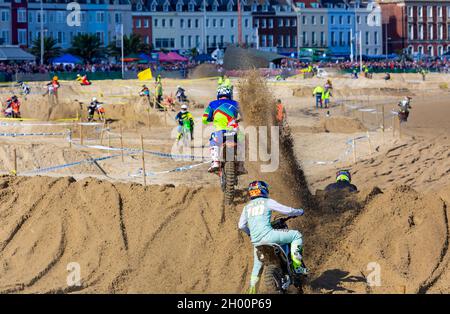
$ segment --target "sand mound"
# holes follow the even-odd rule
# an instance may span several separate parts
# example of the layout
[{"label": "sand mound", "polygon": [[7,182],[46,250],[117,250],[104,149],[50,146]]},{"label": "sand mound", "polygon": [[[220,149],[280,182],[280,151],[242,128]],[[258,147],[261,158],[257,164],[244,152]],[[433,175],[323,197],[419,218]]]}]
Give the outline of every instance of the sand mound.
[{"label": "sand mound", "polygon": [[[120,292],[243,292],[249,264],[242,256],[251,250],[248,243],[244,244],[235,226],[239,213],[233,211],[227,212],[225,224],[220,222],[222,211],[219,205],[221,194],[216,188],[191,188],[184,186],[144,186],[133,184],[117,184],[89,179],[78,182],[71,178],[25,177],[20,178],[2,177],[0,181],[1,202],[0,207],[0,292],[69,292],[73,291],[109,293]],[[81,287],[68,287],[66,281],[69,274],[67,268],[69,263],[79,263],[81,272]]]},{"label": "sand mound", "polygon": [[361,121],[355,118],[346,117],[342,117],[336,116],[338,117],[333,117],[323,118],[320,122],[318,128],[320,130],[323,132],[342,133],[353,133],[367,131],[367,128],[363,125]]},{"label": "sand mound", "polygon": [[192,69],[189,73],[189,77],[190,79],[194,79],[208,77],[214,77],[219,75],[219,72],[216,65],[214,64],[213,64],[204,63],[199,65]]},{"label": "sand mound", "polygon": [[[447,252],[449,235],[446,204],[435,194],[423,195],[406,186],[397,186],[380,195],[375,196],[368,204],[354,222],[348,234],[336,249],[330,252],[329,260],[322,266],[323,274],[313,281],[313,286],[327,291],[359,292],[400,293],[405,285],[407,292],[426,292],[442,274],[441,265]],[[369,289],[366,284],[366,279],[371,271],[367,269],[367,265],[372,262],[378,263],[381,267],[381,282],[382,286]]]},{"label": "sand mound", "polygon": [[[332,92],[334,97],[362,96],[380,96],[384,95],[389,96],[397,96],[414,95],[408,88],[391,88],[387,87],[369,88],[361,88],[356,86],[353,88],[334,88]],[[300,97],[311,97],[312,92],[313,88],[305,87],[301,87],[293,89],[293,96]]]}]

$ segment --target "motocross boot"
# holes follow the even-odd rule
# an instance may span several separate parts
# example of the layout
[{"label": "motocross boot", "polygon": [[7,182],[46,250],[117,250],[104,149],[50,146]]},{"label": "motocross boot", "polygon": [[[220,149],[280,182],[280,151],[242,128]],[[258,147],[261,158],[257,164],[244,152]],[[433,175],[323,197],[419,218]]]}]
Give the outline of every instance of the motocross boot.
[{"label": "motocross boot", "polygon": [[294,272],[299,275],[306,275],[309,273],[309,269],[306,266],[304,262],[302,257],[303,249],[300,249],[292,254],[292,265],[293,263]]}]

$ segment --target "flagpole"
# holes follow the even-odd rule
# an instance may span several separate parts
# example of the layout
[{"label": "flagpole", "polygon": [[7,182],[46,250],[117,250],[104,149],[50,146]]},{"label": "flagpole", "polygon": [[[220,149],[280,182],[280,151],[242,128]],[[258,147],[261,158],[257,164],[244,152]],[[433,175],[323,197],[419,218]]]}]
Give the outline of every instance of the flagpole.
[{"label": "flagpole", "polygon": [[43,0],[41,0],[40,3],[40,27],[41,31],[40,36],[40,61],[41,65],[43,65],[44,49],[44,43],[43,18]]},{"label": "flagpole", "polygon": [[123,22],[121,25],[121,52],[122,60],[121,64],[122,68],[122,79],[124,79],[124,44],[123,35],[124,37]]}]

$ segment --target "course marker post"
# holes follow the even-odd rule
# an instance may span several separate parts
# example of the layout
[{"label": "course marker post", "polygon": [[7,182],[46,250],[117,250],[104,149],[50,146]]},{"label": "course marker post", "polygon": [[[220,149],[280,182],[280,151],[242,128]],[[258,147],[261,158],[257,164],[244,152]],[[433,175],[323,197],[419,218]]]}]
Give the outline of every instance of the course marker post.
[{"label": "course marker post", "polygon": [[80,122],[79,125],[79,131],[80,135],[79,133],[80,139],[80,144],[83,145],[83,126]]},{"label": "course marker post", "polygon": [[370,154],[373,154],[373,149],[370,137],[370,135],[369,131],[367,131],[367,135],[368,141],[369,146]]},{"label": "course marker post", "polygon": [[143,176],[144,186],[146,186],[146,174],[145,165],[145,161],[144,146],[143,135],[141,135],[141,144],[142,156],[142,160]]},{"label": "course marker post", "polygon": [[120,138],[121,154],[121,159],[122,163],[124,162],[124,158],[123,141],[123,131],[122,126],[123,125],[119,124],[120,132]]},{"label": "course marker post", "polygon": [[352,141],[353,143],[353,160],[355,164],[357,161],[356,145],[356,141],[354,137]]},{"label": "course marker post", "polygon": [[17,152],[15,147],[13,150],[14,167],[13,173],[15,177],[16,175],[17,177]]}]

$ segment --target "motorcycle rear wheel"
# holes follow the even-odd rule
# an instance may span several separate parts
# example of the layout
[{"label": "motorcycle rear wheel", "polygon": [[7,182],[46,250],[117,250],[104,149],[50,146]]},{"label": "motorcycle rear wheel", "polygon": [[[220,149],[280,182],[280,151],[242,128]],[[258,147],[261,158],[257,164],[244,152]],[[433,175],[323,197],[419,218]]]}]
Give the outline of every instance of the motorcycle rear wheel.
[{"label": "motorcycle rear wheel", "polygon": [[268,293],[276,293],[283,294],[286,292],[282,287],[282,283],[283,273],[281,269],[277,266],[275,265],[268,265],[265,270],[264,277],[264,283]]},{"label": "motorcycle rear wheel", "polygon": [[233,161],[225,161],[224,164],[223,171],[222,176],[223,174],[224,196],[225,203],[226,205],[230,205],[233,203],[234,199],[235,190],[236,178],[236,171],[235,162]]}]

